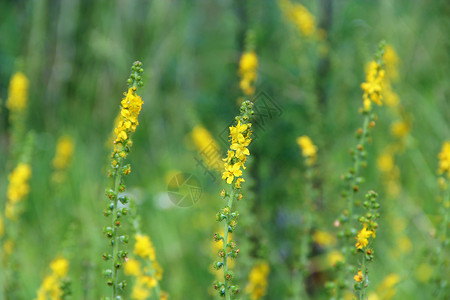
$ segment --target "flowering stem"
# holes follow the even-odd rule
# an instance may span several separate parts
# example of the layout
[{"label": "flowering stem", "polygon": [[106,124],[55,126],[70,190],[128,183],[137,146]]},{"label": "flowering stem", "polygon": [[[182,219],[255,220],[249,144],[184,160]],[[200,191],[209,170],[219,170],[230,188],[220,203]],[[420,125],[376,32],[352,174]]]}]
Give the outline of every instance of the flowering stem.
[{"label": "flowering stem", "polygon": [[[344,254],[344,264],[348,264],[349,257],[350,251],[349,252],[350,237],[353,236],[353,212],[355,199],[355,195],[357,191],[356,187],[357,187],[360,170],[361,162],[360,160],[361,156],[359,152],[360,150],[356,148],[356,151],[353,155],[354,161],[349,182],[349,186],[348,207],[347,225],[344,230],[345,240],[345,247],[343,248]],[[370,117],[368,111],[365,116],[363,124],[362,131],[358,139],[358,146],[362,146],[360,149],[364,148],[366,141],[366,137],[368,133]],[[337,297],[335,298],[339,299],[341,288],[346,270],[341,270],[338,280]]]},{"label": "flowering stem", "polygon": [[118,269],[116,266],[117,262],[117,258],[119,250],[119,239],[118,228],[114,222],[117,216],[117,212],[119,187],[121,179],[121,175],[120,171],[122,167],[122,159],[118,159],[118,167],[114,173],[114,197],[113,201],[114,205],[113,210],[112,217],[113,239],[112,237],[113,245],[113,257],[112,261],[113,277],[112,295],[112,299],[115,299],[118,294],[117,288],[118,284]]},{"label": "flowering stem", "polygon": [[[229,213],[226,219],[224,231],[223,246],[224,255],[223,260],[223,272],[225,287],[225,295],[227,300],[231,300],[231,296],[229,290],[228,280],[226,279],[226,275],[228,272],[227,266],[228,254],[227,246],[228,242],[228,231],[230,224],[229,225],[230,220],[230,216]],[[235,196],[235,188],[233,184],[232,187],[230,198],[228,204],[228,206],[230,210],[231,211]]]},{"label": "flowering stem", "polygon": [[367,269],[365,265],[366,261],[366,258],[365,253],[363,253],[361,269],[363,274],[363,280],[361,281],[359,297],[360,300],[363,300],[364,298],[366,283],[368,281],[367,276]]}]

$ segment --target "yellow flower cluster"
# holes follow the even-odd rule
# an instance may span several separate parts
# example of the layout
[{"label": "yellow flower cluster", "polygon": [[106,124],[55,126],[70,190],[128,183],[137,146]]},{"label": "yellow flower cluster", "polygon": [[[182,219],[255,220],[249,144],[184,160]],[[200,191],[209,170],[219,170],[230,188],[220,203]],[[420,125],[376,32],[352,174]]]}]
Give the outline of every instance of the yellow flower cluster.
[{"label": "yellow flower cluster", "polygon": [[149,237],[149,236],[144,235],[140,234],[136,234],[135,236],[136,242],[134,248],[134,254],[135,254],[145,259],[149,259],[149,260],[153,261],[156,259],[155,250],[153,245]]},{"label": "yellow flower cluster", "polygon": [[31,166],[25,163],[20,163],[13,171],[9,176],[9,185],[7,193],[7,201],[5,209],[5,215],[8,219],[12,220],[16,220],[18,214],[17,207],[18,203],[24,199],[29,192],[29,186],[28,182],[31,176]]},{"label": "yellow flower cluster", "polygon": [[450,141],[447,141],[443,144],[441,152],[438,154],[439,164],[439,168],[438,170],[439,174],[443,174],[447,173],[447,175],[450,179]]},{"label": "yellow flower cluster", "polygon": [[246,287],[245,292],[250,295],[250,299],[255,300],[260,299],[266,295],[267,282],[267,278],[270,270],[270,268],[267,262],[264,262],[254,265],[249,275],[249,282]]},{"label": "yellow flower cluster", "polygon": [[297,142],[299,146],[302,150],[302,154],[306,159],[306,163],[309,167],[315,163],[317,155],[317,148],[313,143],[311,139],[307,136],[302,136],[297,138]]},{"label": "yellow flower cluster", "polygon": [[128,140],[131,133],[135,132],[136,128],[139,124],[138,120],[138,116],[142,108],[143,102],[140,96],[136,95],[136,87],[128,88],[128,92],[124,94],[125,98],[122,99],[121,104],[121,119],[118,124],[114,131],[115,135],[116,135],[114,143],[114,153],[119,153],[123,158],[125,155],[125,153],[121,153],[122,147]]},{"label": "yellow flower cluster", "polygon": [[47,299],[55,300],[59,300],[62,295],[62,291],[60,287],[62,278],[63,280],[67,275],[69,266],[69,262],[63,258],[58,258],[51,262],[50,267],[53,273],[45,277],[38,291],[36,300],[49,300]]},{"label": "yellow flower cluster", "polygon": [[[136,234],[135,236],[136,242],[134,246],[134,254],[144,259],[144,267],[141,266],[141,262],[137,259],[131,258],[124,264],[124,270],[126,275],[130,275],[136,277],[136,282],[132,290],[131,298],[135,300],[144,300],[150,297],[152,289],[156,287],[162,278],[162,269],[156,260],[155,250],[149,237],[141,234]],[[167,299],[167,295],[162,291],[160,294],[160,299]]]},{"label": "yellow flower cluster", "polygon": [[293,3],[288,0],[280,1],[280,6],[285,16],[293,23],[294,23],[302,35],[307,36],[312,36],[316,31],[316,25],[315,18],[308,9],[304,6],[298,3]]},{"label": "yellow flower cluster", "polygon": [[229,127],[230,132],[231,142],[230,150],[228,150],[227,156],[224,160],[225,162],[224,166],[225,170],[223,173],[222,177],[228,184],[232,184],[235,179],[235,186],[240,189],[241,183],[246,181],[239,176],[242,176],[242,172],[241,167],[245,169],[246,156],[250,155],[248,148],[247,148],[251,141],[250,136],[251,132],[250,128],[252,123],[242,124],[240,120],[236,126]]},{"label": "yellow flower cluster", "polygon": [[222,169],[222,163],[220,151],[220,148],[215,140],[207,129],[201,126],[197,125],[193,129],[191,133],[191,137],[198,151],[202,157],[207,166],[211,169],[219,171]]},{"label": "yellow flower cluster", "polygon": [[363,275],[361,270],[359,270],[357,274],[357,275],[354,276],[354,280],[358,282],[361,282],[363,279]]},{"label": "yellow flower cluster", "polygon": [[362,230],[358,232],[356,239],[357,239],[357,243],[355,245],[356,248],[359,249],[365,248],[368,244],[369,243],[368,238],[372,237],[375,238],[375,232],[371,230],[367,230],[367,226],[364,226]]},{"label": "yellow flower cluster", "polygon": [[61,170],[65,169],[70,165],[71,161],[74,151],[74,143],[73,139],[69,136],[63,136],[58,139],[58,140],[56,148],[56,152],[55,156],[53,160],[53,165],[55,169]]},{"label": "yellow flower cluster", "polygon": [[386,77],[393,81],[397,81],[399,74],[398,72],[399,58],[395,50],[392,46],[388,45],[385,46],[385,51],[383,56],[383,60],[385,64],[386,72]]},{"label": "yellow flower cluster", "polygon": [[20,72],[16,72],[13,76],[10,82],[8,98],[6,103],[6,107],[12,112],[17,113],[23,112],[27,106],[29,82],[26,76]]},{"label": "yellow flower cluster", "polygon": [[380,64],[374,61],[371,61],[368,66],[366,70],[366,82],[362,83],[361,87],[363,91],[364,108],[367,112],[371,107],[371,101],[379,105],[383,105],[382,104],[383,95],[382,94],[383,80],[385,73]]},{"label": "yellow flower cluster", "polygon": [[250,51],[243,54],[241,57],[239,64],[239,74],[241,78],[240,85],[241,90],[243,91],[245,95],[252,95],[255,93],[255,89],[254,85],[257,79],[258,58],[254,51]]}]

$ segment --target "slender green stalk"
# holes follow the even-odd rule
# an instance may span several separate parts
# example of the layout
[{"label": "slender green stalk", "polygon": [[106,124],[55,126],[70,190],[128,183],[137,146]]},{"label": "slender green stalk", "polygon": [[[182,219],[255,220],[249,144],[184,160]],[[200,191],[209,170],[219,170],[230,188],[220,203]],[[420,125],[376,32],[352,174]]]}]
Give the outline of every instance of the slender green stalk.
[{"label": "slender green stalk", "polygon": [[[225,291],[226,299],[229,300],[231,299],[231,294],[230,296],[228,280],[226,279],[226,275],[228,272],[228,264],[227,266],[228,257],[227,252],[228,252],[227,248],[228,242],[228,233],[231,219],[229,215],[228,215],[226,219],[224,230],[223,246],[223,250],[225,254],[223,258],[223,275],[225,286]],[[231,212],[235,196],[235,189],[236,188],[232,187],[230,198],[228,202],[228,206]]]},{"label": "slender green stalk", "polygon": [[[115,223],[115,217],[113,217],[112,220],[113,236],[112,240],[113,241],[113,257],[112,261],[113,279],[112,277],[114,283],[112,289],[112,299],[116,299],[118,295],[117,287],[118,285],[118,268],[116,267],[119,250],[119,239],[118,228]],[[113,212],[112,216],[117,216],[118,197],[119,191],[119,187],[121,180],[121,175],[119,171],[122,167],[123,160],[119,159],[118,163],[119,167],[115,170],[114,177],[114,197],[113,201],[114,205]]]},{"label": "slender green stalk", "polygon": [[[354,219],[353,214],[355,198],[355,195],[358,190],[358,185],[360,178],[361,155],[361,151],[363,151],[359,149],[364,149],[367,139],[370,121],[370,115],[366,114],[364,118],[363,127],[358,139],[358,145],[356,150],[353,154],[354,162],[351,170],[348,175],[349,181],[348,195],[347,199],[348,213],[343,233],[345,237],[345,247],[343,248],[344,254],[344,264],[347,265],[349,260],[350,256],[349,246],[351,241],[351,237],[355,235],[353,233]],[[341,285],[343,284],[344,278],[347,270],[341,270],[339,274],[338,281],[338,286],[337,291],[336,298],[339,299],[341,292]]]},{"label": "slender green stalk", "polygon": [[366,258],[365,253],[362,257],[362,262],[361,267],[363,276],[363,280],[361,282],[359,297],[359,300],[363,300],[364,299],[366,282],[368,280],[367,277],[368,273],[367,275],[366,260]]}]

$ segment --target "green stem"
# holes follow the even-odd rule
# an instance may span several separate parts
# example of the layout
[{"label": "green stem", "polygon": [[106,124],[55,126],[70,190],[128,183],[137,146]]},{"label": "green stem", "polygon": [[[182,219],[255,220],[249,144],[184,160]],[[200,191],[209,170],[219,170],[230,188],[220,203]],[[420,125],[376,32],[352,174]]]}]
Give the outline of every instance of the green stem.
[{"label": "green stem", "polygon": [[[446,189],[443,194],[442,201],[442,205],[444,210],[443,215],[443,219],[441,225],[441,241],[439,246],[438,258],[438,268],[443,271],[441,276],[445,276],[445,271],[443,266],[445,265],[444,261],[444,257],[446,245],[447,235],[447,231],[449,219],[449,212],[450,210],[448,206],[446,206],[448,201],[450,201],[450,187],[448,187],[448,182],[449,181],[445,180]],[[440,299],[442,292],[442,285],[440,280],[438,283],[439,284],[436,299]],[[438,237],[439,240],[439,234]]]},{"label": "green stem", "polygon": [[[357,183],[356,181],[359,176],[360,166],[360,154],[356,148],[354,163],[353,164],[354,175],[353,174],[349,184],[348,209],[348,220],[346,228],[344,230],[345,239],[344,256],[344,265],[347,265],[349,258],[350,250],[349,252],[350,236],[346,235],[348,230],[351,230],[353,227],[353,214],[355,195],[354,187]],[[363,131],[357,143],[364,147],[366,140],[366,136],[368,132],[369,124],[369,112],[365,116],[363,126]],[[341,288],[341,283],[343,282],[343,278],[346,272],[345,268],[344,270],[341,270],[338,279],[338,285],[336,298],[339,299]]]},{"label": "green stem", "polygon": [[[233,203],[235,196],[235,189],[233,185],[232,188],[230,198],[228,204],[229,210],[230,208],[230,213],[228,214],[226,219],[224,231],[223,246],[224,255],[223,260],[223,273],[225,288],[225,295],[227,300],[231,300],[231,296],[229,292],[228,280],[226,279],[226,275],[228,271],[227,263],[228,257],[227,251],[228,237],[228,231],[230,219],[231,211]],[[234,183],[233,181],[232,186]]]},{"label": "green stem", "polygon": [[118,228],[115,223],[115,218],[117,217],[117,213],[118,197],[121,175],[120,171],[122,167],[122,159],[119,159],[118,163],[118,167],[115,171],[114,176],[114,198],[113,200],[114,204],[112,216],[112,221],[113,235],[112,239],[114,243],[113,244],[112,265],[113,263],[113,277],[112,296],[112,300],[115,300],[118,295],[118,289],[117,291],[118,281],[118,268],[116,268],[116,264],[118,260],[119,245],[119,241]]},{"label": "green stem", "polygon": [[309,252],[308,249],[310,241],[310,233],[312,226],[313,222],[311,214],[313,210],[312,191],[313,187],[312,182],[312,166],[307,166],[306,177],[307,180],[305,192],[306,200],[306,205],[304,206],[305,220],[304,228],[300,243],[300,270],[296,271],[297,277],[297,282],[294,282],[294,286],[298,286],[295,292],[296,299],[307,299],[308,297],[305,287],[305,277],[307,276],[307,272],[306,268],[307,264],[307,260]]},{"label": "green stem", "polygon": [[359,297],[359,300],[364,300],[366,283],[368,281],[367,278],[367,270],[365,265],[366,261],[365,253],[363,253],[361,271],[362,269],[363,279],[361,282]]}]

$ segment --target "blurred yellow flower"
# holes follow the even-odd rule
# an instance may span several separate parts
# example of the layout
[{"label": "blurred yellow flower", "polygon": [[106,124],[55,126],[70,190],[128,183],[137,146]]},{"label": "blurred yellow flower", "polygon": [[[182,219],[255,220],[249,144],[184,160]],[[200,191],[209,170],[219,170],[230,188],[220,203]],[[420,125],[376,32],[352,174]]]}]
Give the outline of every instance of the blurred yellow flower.
[{"label": "blurred yellow flower", "polygon": [[386,73],[387,77],[393,81],[396,81],[398,78],[398,69],[399,59],[397,54],[395,50],[392,46],[386,44],[385,48],[385,52],[383,56],[383,60],[386,66]]},{"label": "blurred yellow flower", "polygon": [[306,159],[306,164],[310,166],[314,164],[316,160],[317,154],[317,148],[313,143],[311,139],[307,136],[305,135],[297,138],[297,142],[299,146],[302,150],[302,154]]},{"label": "blurred yellow flower", "polygon": [[301,34],[307,37],[312,36],[316,31],[316,24],[314,15],[304,6],[298,3],[293,3],[287,0],[280,0],[280,7],[284,14],[297,28]]},{"label": "blurred yellow flower", "polygon": [[345,261],[344,260],[344,258],[341,252],[337,250],[333,250],[327,254],[327,259],[329,266],[333,266],[332,267],[336,265],[336,263]]},{"label": "blurred yellow flower", "polygon": [[208,167],[217,171],[221,171],[223,167],[221,156],[220,148],[218,144],[209,131],[205,128],[201,126],[197,125],[193,129],[190,134],[191,138],[199,153]]},{"label": "blurred yellow flower", "polygon": [[380,299],[376,293],[372,292],[368,294],[368,300],[380,300]]},{"label": "blurred yellow flower", "polygon": [[394,166],[394,160],[392,155],[390,152],[386,152],[379,156],[379,157],[377,160],[377,165],[379,170],[383,172],[391,172]]},{"label": "blurred yellow flower", "polygon": [[52,271],[57,277],[62,278],[66,276],[68,271],[69,265],[69,261],[63,258],[58,258],[49,264]]},{"label": "blurred yellow flower", "polygon": [[422,263],[416,268],[415,273],[416,279],[423,283],[424,283],[428,282],[431,277],[433,273],[433,267],[426,263]]},{"label": "blurred yellow flower", "polygon": [[442,146],[442,150],[441,151],[438,155],[439,163],[438,173],[441,174],[447,172],[447,175],[450,179],[450,141],[446,141]]},{"label": "blurred yellow flower", "polygon": [[332,246],[336,244],[336,240],[335,236],[327,232],[319,230],[318,230],[314,232],[313,237],[313,241],[317,243],[318,245],[323,246]]},{"label": "blurred yellow flower", "polygon": [[250,295],[250,299],[254,300],[256,299],[260,299],[266,295],[267,281],[267,277],[269,273],[270,268],[267,262],[263,262],[258,264],[254,265],[249,275],[249,282],[245,288],[245,292]]},{"label": "blurred yellow flower", "polygon": [[131,258],[124,264],[124,271],[126,275],[131,275],[137,277],[141,276],[141,268],[140,263],[138,260]]},{"label": "blurred yellow flower", "polygon": [[69,262],[65,259],[60,257],[56,259],[50,263],[50,269],[52,270],[52,274],[48,275],[44,278],[40,287],[37,292],[37,298],[34,300],[42,300],[40,299],[47,300],[47,299],[56,300],[61,299],[63,292],[61,288],[61,279],[66,277],[68,270],[69,266]]},{"label": "blurred yellow flower", "polygon": [[149,290],[144,287],[140,285],[134,285],[132,291],[131,298],[135,300],[145,300],[149,298],[151,294]]},{"label": "blurred yellow flower", "polygon": [[390,130],[391,134],[395,137],[399,138],[403,138],[404,137],[409,133],[410,129],[409,125],[403,121],[397,121],[393,123],[392,124]]},{"label": "blurred yellow flower", "polygon": [[58,139],[58,140],[56,148],[56,152],[55,156],[53,160],[53,165],[55,169],[59,169],[59,170],[67,168],[70,164],[73,155],[74,149],[74,143],[73,139],[69,136],[63,136]]},{"label": "blurred yellow flower", "polygon": [[19,163],[18,165],[9,176],[9,184],[7,194],[7,200],[5,212],[6,217],[11,220],[17,220],[17,203],[24,199],[29,192],[29,186],[28,181],[31,176],[31,166],[25,163]]},{"label": "blurred yellow flower", "polygon": [[143,258],[147,258],[153,261],[156,259],[155,252],[155,250],[149,236],[144,235],[140,234],[136,234],[135,236],[136,242],[134,248],[134,253],[139,256]]},{"label": "blurred yellow flower", "polygon": [[410,240],[407,236],[402,236],[398,238],[397,242],[399,251],[403,253],[406,253],[411,251],[412,249],[412,244]]},{"label": "blurred yellow flower", "polygon": [[3,244],[3,250],[6,256],[8,257],[13,252],[14,248],[14,243],[12,239],[8,238]]},{"label": "blurred yellow flower", "polygon": [[258,58],[254,51],[249,51],[251,52],[246,52],[242,54],[239,64],[239,74],[241,78],[240,85],[241,90],[247,95],[252,95],[255,93],[255,89],[254,85],[257,79]]},{"label": "blurred yellow flower", "polygon": [[14,113],[19,112],[23,112],[27,106],[29,82],[26,76],[22,72],[18,72],[13,75],[10,82],[8,97],[6,104],[6,106],[10,111]]}]

